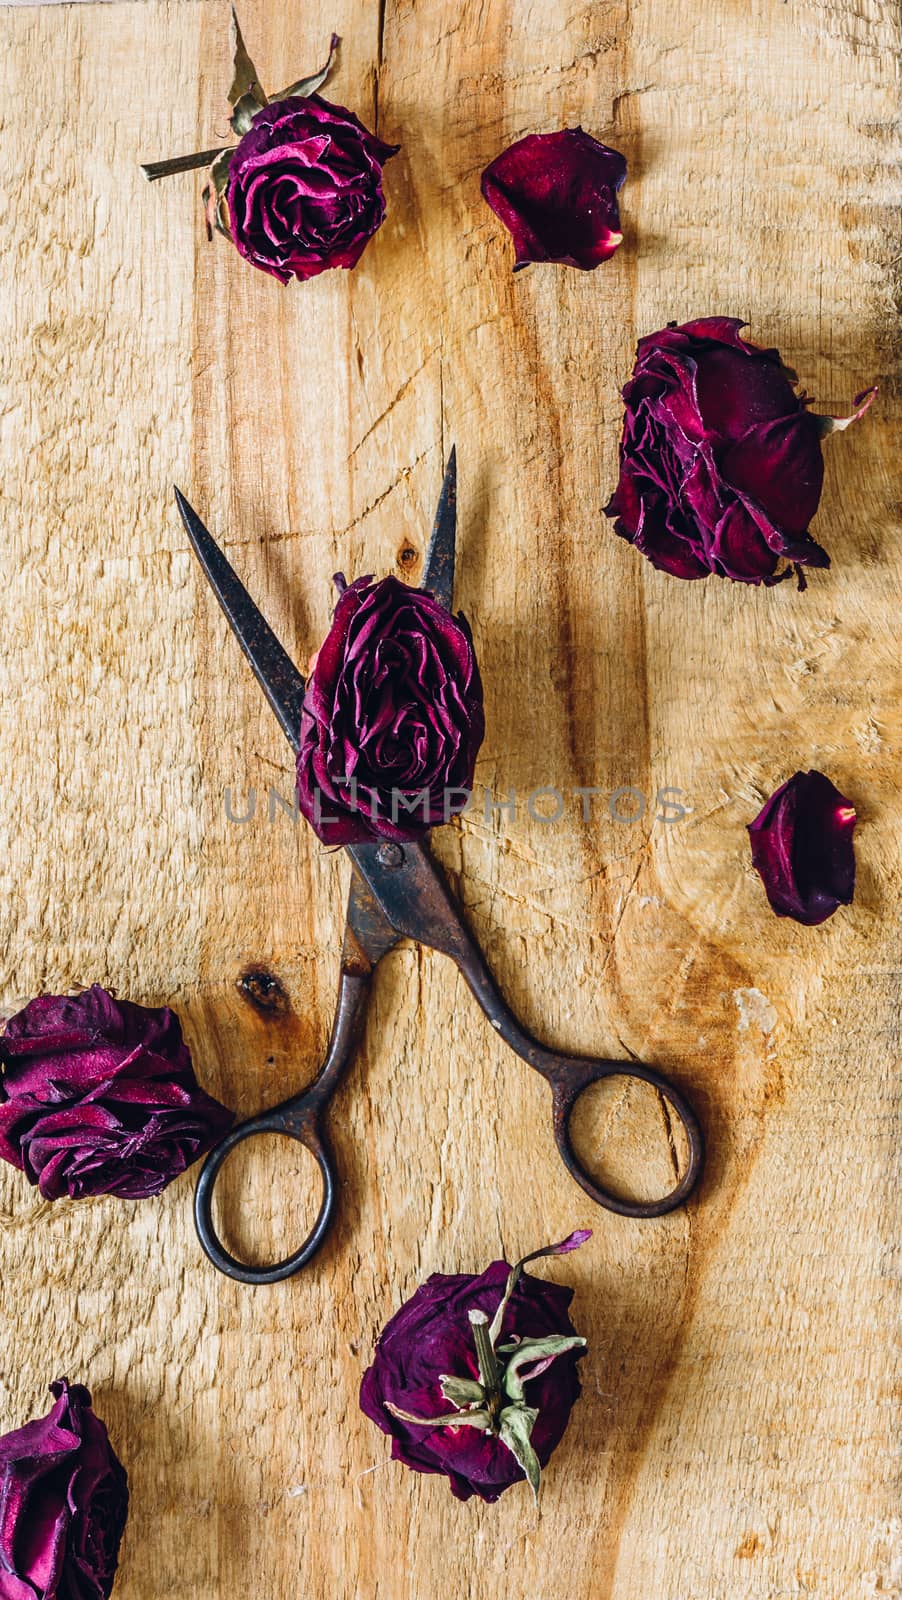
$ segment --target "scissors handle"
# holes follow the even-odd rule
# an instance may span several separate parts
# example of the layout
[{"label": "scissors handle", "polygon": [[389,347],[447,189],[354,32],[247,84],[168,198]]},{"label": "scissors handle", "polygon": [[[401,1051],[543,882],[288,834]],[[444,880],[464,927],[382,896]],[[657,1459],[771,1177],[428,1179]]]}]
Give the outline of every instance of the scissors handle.
[{"label": "scissors handle", "polygon": [[[350,851],[362,876],[370,885],[388,919],[397,930],[449,956],[455,962],[491,1024],[508,1046],[546,1079],[552,1091],[554,1133],[560,1155],[573,1178],[597,1204],[627,1217],[644,1218],[663,1215],[680,1205],[694,1188],[703,1164],[703,1137],[696,1115],[681,1091],[658,1071],[641,1063],[573,1056],[547,1048],[524,1029],[503,998],[477,944],[465,924],[445,880],[422,843],[408,843],[387,855],[385,846],[353,846]],[[643,1202],[624,1199],[609,1191],[583,1166],[572,1145],[570,1126],[576,1103],[588,1086],[613,1076],[642,1080],[657,1090],[670,1105],[683,1125],[688,1145],[688,1165],[670,1192],[658,1199]]]},{"label": "scissors handle", "polygon": [[[322,1123],[322,1113],[349,1065],[360,1028],[372,973],[341,969],[338,999],[327,1055],[315,1080],[306,1090],[234,1128],[206,1158],[196,1186],[194,1207],[195,1225],[202,1248],[215,1267],[234,1280],[251,1285],[274,1283],[288,1278],[306,1264],[320,1248],[333,1220],[339,1184],[334,1159]],[[294,1253],[271,1266],[256,1266],[241,1261],[224,1247],[214,1225],[212,1211],[213,1194],[223,1164],[234,1148],[250,1139],[273,1134],[286,1136],[300,1143],[317,1161],[322,1181],[322,1196],[318,1215],[305,1241]]]},{"label": "scissors handle", "polygon": [[[553,1129],[559,1153],[569,1173],[596,1204],[621,1215],[634,1218],[650,1218],[666,1214],[682,1204],[695,1186],[703,1165],[704,1149],[702,1130],[690,1102],[675,1085],[657,1070],[638,1062],[575,1056],[552,1050],[531,1036],[521,1025],[504,1000],[475,943],[466,935],[462,946],[453,957],[492,1026],[511,1049],[547,1080],[552,1092]],[[687,1167],[671,1190],[662,1197],[646,1201],[626,1199],[611,1192],[584,1167],[573,1146],[570,1131],[571,1120],[580,1096],[593,1084],[614,1076],[637,1079],[650,1085],[667,1101],[683,1126],[688,1146]]]}]

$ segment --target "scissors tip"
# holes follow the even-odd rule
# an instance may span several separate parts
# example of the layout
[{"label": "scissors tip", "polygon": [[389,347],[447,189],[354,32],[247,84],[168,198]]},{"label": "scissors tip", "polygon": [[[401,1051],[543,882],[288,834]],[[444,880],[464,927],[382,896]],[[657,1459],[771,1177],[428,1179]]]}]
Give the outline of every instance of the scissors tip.
[{"label": "scissors tip", "polygon": [[175,498],[189,541],[202,569],[290,744],[297,751],[305,687],[304,680],[286,653],[230,564],[225,554],[179,488],[173,485]]},{"label": "scissors tip", "polygon": [[455,557],[457,480],[456,465],[456,446],[452,445],[448,459],[427,555],[422,583],[423,588],[448,609],[452,607]]},{"label": "scissors tip", "polygon": [[177,507],[183,520],[187,527],[190,519],[196,518],[196,514],[186,497],[177,485],[172,485]]},{"label": "scissors tip", "polygon": [[177,485],[173,485],[175,500],[184,526],[195,552],[199,555],[211,548],[215,548],[211,535],[186,497]]}]

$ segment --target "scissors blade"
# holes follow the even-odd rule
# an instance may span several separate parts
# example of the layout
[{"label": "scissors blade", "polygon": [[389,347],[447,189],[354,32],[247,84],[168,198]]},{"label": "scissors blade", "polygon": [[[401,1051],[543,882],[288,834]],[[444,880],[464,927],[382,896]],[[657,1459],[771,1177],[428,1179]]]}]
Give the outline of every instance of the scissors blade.
[{"label": "scissors blade", "polygon": [[305,689],[305,681],[242,584],[224,554],[187,500],[176,486],[175,497],[190,542],[215,595],[289,743],[296,753],[299,747],[301,712]]},{"label": "scissors blade", "polygon": [[456,447],[452,446],[436,513],[425,564],[422,587],[450,611],[452,605],[455,567],[457,479],[456,468]]},{"label": "scissors blade", "polygon": [[367,974],[374,969],[384,955],[396,946],[403,936],[390,921],[382,909],[369,886],[357,869],[352,867],[342,951],[342,968],[346,971],[360,971]]}]

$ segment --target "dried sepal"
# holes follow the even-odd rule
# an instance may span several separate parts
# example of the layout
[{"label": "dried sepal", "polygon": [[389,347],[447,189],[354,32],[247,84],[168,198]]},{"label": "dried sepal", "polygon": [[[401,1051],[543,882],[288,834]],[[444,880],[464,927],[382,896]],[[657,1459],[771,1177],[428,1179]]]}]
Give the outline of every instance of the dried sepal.
[{"label": "dried sepal", "polygon": [[[499,1347],[498,1354],[510,1354],[510,1359],[504,1368],[503,1383],[506,1392],[511,1401],[518,1402],[524,1399],[524,1384],[544,1372],[558,1356],[574,1349],[586,1346],[586,1338],[579,1336],[552,1335],[544,1338],[524,1339],[518,1343]],[[524,1372],[524,1368],[532,1369]]]},{"label": "dried sepal", "polygon": [[536,1409],[519,1404],[508,1406],[500,1415],[499,1438],[515,1457],[530,1484],[537,1502],[541,1475],[540,1462],[530,1442],[532,1431],[539,1414]]},{"label": "dried sepal", "polygon": [[226,196],[231,160],[235,151],[230,147],[219,152],[209,169],[207,182],[203,191],[203,198],[208,238],[212,239],[214,229],[231,239]]},{"label": "dried sepal", "polygon": [[491,1427],[491,1420],[488,1412],[479,1410],[453,1412],[439,1417],[421,1417],[403,1410],[390,1402],[385,1402],[385,1408],[398,1419],[413,1425],[430,1428],[470,1426],[486,1431]]},{"label": "dried sepal", "polygon": [[496,1344],[501,1331],[504,1314],[524,1266],[530,1262],[540,1258],[568,1253],[579,1247],[591,1237],[591,1230],[582,1229],[575,1231],[563,1241],[530,1253],[521,1258],[510,1271],[503,1296],[490,1325],[489,1334],[492,1345]]},{"label": "dried sepal", "polygon": [[255,117],[268,102],[268,98],[260,83],[258,75],[244,42],[234,6],[231,15],[231,29],[233,53],[233,79],[227,97],[234,110],[230,122],[235,133],[240,137],[249,130]]},{"label": "dried sepal", "polygon": [[272,97],[275,102],[294,97],[302,98],[314,94],[327,80],[333,69],[341,40],[339,35],[333,33],[330,40],[329,53],[325,64],[315,73],[291,84]]},{"label": "dried sepal", "polygon": [[484,1386],[474,1379],[462,1378],[450,1375],[441,1375],[440,1385],[444,1399],[461,1408],[471,1405],[479,1407],[485,1404],[486,1394]]},{"label": "dried sepal", "polygon": [[[236,146],[204,150],[160,161],[141,164],[141,170],[149,183],[177,173],[210,167],[209,181],[203,190],[208,236],[215,229],[231,239],[231,233],[222,197],[227,183],[229,165]],[[270,102],[245,44],[234,7],[231,16],[233,76],[227,98],[232,109],[230,125],[239,139],[250,129],[256,116]],[[311,96],[323,85],[333,70],[341,41],[338,35],[332,33],[326,62],[316,72],[292,83],[272,98],[276,100]]]},{"label": "dried sepal", "polygon": [[826,436],[835,431],[843,431],[857,421],[867,412],[877,395],[879,386],[875,385],[856,395],[853,401],[853,411],[851,415],[842,419],[825,415],[818,415],[816,419],[822,436]]}]

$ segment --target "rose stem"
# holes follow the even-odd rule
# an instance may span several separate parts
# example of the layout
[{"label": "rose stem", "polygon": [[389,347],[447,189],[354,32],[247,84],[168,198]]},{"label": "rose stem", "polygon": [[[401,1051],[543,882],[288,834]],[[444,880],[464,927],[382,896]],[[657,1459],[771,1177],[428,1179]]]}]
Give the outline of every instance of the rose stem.
[{"label": "rose stem", "polygon": [[217,155],[221,153],[221,149],[212,149],[191,155],[174,158],[158,162],[143,164],[141,169],[149,182],[155,181],[165,176],[209,166]]},{"label": "rose stem", "polygon": [[487,1315],[479,1310],[471,1310],[468,1315],[472,1327],[477,1356],[480,1378],[486,1393],[487,1408],[491,1417],[494,1431],[496,1418],[501,1398],[501,1382],[500,1371],[490,1335]]}]

